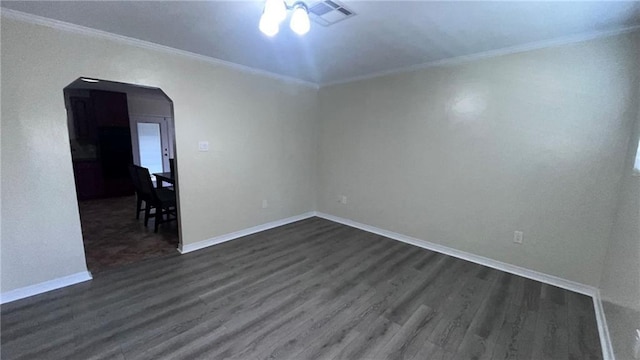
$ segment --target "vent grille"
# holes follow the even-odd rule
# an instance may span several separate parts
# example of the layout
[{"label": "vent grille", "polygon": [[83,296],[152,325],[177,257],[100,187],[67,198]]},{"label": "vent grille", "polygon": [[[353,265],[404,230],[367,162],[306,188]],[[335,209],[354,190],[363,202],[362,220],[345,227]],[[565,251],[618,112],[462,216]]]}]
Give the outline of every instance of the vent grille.
[{"label": "vent grille", "polygon": [[308,9],[312,21],[323,26],[329,26],[356,15],[353,11],[347,8],[341,2],[334,0],[324,0],[311,4]]}]

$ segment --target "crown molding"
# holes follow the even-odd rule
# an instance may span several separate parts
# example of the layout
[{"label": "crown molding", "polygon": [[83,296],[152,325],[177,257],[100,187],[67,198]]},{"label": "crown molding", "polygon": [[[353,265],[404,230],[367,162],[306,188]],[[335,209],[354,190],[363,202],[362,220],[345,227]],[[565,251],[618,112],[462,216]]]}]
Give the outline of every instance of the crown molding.
[{"label": "crown molding", "polygon": [[474,61],[530,51],[556,47],[640,31],[640,25],[613,30],[591,32],[535,42],[503,48],[422,63],[405,67],[382,71],[319,84],[223,60],[150,42],[70,23],[5,8],[0,8],[1,17],[48,27],[60,30],[93,37],[111,40],[120,43],[146,49],[178,55],[247,73],[261,76],[285,82],[299,84],[316,89],[392,75],[416,71],[434,67],[459,65]]},{"label": "crown molding", "polygon": [[640,25],[613,30],[591,32],[535,42],[487,51],[455,57],[432,61],[419,64],[352,77],[345,79],[328,82],[319,84],[320,88],[371,79],[391,75],[411,72],[434,67],[459,65],[479,60],[526,52],[536,50],[551,48],[603,38],[610,37],[640,31]]},{"label": "crown molding", "polygon": [[149,50],[157,51],[181,56],[228,68],[241,72],[266,77],[288,83],[293,83],[313,88],[318,89],[319,85],[315,83],[267,71],[195,53],[147,41],[137,39],[104,31],[49,18],[44,17],[10,9],[1,8],[0,13],[3,18],[15,20],[82,35],[109,40],[119,43]]}]

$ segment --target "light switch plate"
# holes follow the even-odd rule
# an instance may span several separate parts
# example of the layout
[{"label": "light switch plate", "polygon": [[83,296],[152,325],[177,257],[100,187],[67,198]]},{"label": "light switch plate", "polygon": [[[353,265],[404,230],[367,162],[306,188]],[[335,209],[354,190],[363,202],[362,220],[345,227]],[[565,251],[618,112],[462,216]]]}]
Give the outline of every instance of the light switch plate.
[{"label": "light switch plate", "polygon": [[513,242],[519,244],[523,244],[523,232],[521,231],[514,231],[514,235]]},{"label": "light switch plate", "polygon": [[209,151],[209,145],[208,141],[199,141],[198,146],[198,150],[201,151]]}]

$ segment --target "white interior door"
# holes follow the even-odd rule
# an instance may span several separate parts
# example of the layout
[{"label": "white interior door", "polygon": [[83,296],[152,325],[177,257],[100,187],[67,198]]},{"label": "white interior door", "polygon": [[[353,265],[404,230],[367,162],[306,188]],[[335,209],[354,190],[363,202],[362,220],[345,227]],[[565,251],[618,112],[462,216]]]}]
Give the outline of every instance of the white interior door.
[{"label": "white interior door", "polygon": [[131,116],[131,127],[132,141],[134,149],[134,164],[148,168],[150,173],[170,172],[169,159],[173,157],[173,147],[170,141],[171,137],[169,133],[169,128],[170,118],[151,116]]}]

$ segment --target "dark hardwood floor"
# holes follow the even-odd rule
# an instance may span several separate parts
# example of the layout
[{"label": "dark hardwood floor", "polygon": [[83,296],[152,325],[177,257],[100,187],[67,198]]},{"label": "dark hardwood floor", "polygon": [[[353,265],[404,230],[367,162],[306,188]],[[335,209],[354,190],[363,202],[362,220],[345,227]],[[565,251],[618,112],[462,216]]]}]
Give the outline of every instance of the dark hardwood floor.
[{"label": "dark hardwood floor", "polygon": [[158,233],[154,233],[154,219],[150,219],[147,228],[143,222],[144,214],[140,214],[141,219],[136,220],[135,216],[136,202],[135,196],[129,196],[85,201],[79,201],[79,207],[86,258],[88,269],[94,274],[112,268],[134,263],[151,258],[170,255],[179,255],[176,249],[178,244],[178,231],[177,221],[161,224]]},{"label": "dark hardwood floor", "polygon": [[601,352],[592,302],[589,297],[398,242],[319,218],[312,218],[184,255],[154,259],[101,273],[91,281],[1,306],[1,342],[3,359],[601,359]]}]

